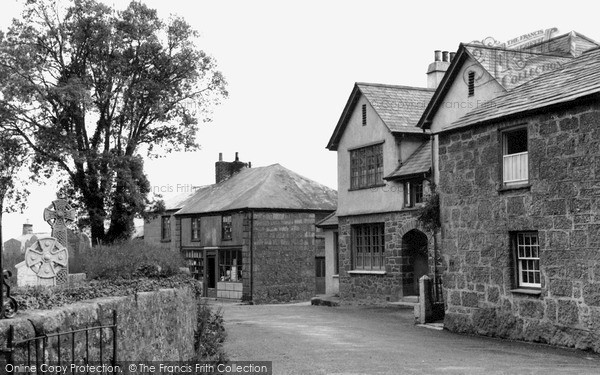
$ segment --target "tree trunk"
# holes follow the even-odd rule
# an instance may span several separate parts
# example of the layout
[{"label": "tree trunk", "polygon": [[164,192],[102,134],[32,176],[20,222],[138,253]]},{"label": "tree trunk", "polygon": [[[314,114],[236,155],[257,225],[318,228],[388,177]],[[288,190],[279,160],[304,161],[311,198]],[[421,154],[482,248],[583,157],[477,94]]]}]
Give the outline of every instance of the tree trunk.
[{"label": "tree trunk", "polygon": [[117,182],[113,202],[110,227],[106,236],[108,241],[112,242],[124,240],[128,240],[134,232],[134,219],[135,213],[134,209],[135,205],[134,199],[136,199],[127,193],[127,182],[125,181],[121,171],[117,172]]},{"label": "tree trunk", "polygon": [[102,203],[98,198],[95,203],[89,202],[87,206],[88,208],[88,213],[90,220],[92,246],[96,246],[104,244],[106,241],[106,236],[105,232],[104,223],[106,216]]}]

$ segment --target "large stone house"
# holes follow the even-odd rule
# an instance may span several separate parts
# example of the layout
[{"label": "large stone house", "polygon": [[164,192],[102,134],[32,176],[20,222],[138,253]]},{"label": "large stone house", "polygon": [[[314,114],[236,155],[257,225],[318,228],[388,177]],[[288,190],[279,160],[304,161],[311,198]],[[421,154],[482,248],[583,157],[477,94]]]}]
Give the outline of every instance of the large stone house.
[{"label": "large stone house", "polygon": [[418,124],[432,132],[436,179],[439,183],[445,271],[443,280],[446,306],[445,327],[450,330],[571,346],[600,351],[600,205],[600,51],[599,44],[577,33],[569,33],[520,51],[469,45],[461,45],[445,76]]},{"label": "large stone house", "polygon": [[[171,211],[168,219],[172,228],[169,240],[173,247],[183,253],[189,264],[192,274],[202,282],[205,296],[263,303],[310,299],[324,283],[320,270],[324,265],[324,246],[315,224],[333,212],[336,206],[336,191],[308,179],[278,164],[265,167],[252,168],[236,159],[230,163],[221,160],[216,163],[217,183],[200,188],[190,197],[181,203],[177,211]],[[156,225],[148,230],[160,233]]]},{"label": "large stone house", "polygon": [[436,61],[431,64],[428,74],[429,88],[363,83],[356,83],[327,146],[329,150],[338,152],[338,206],[335,216],[320,224],[326,233],[332,233],[325,243],[336,248],[326,251],[329,256],[327,271],[339,274],[326,276],[333,286],[327,289],[335,292],[338,287],[341,300],[376,303],[397,302],[416,302],[419,278],[424,275],[435,277],[436,262],[433,235],[424,230],[416,219],[417,210],[428,193],[431,165],[431,153],[430,134],[415,126],[449,63],[447,51],[443,58],[436,52]]}]

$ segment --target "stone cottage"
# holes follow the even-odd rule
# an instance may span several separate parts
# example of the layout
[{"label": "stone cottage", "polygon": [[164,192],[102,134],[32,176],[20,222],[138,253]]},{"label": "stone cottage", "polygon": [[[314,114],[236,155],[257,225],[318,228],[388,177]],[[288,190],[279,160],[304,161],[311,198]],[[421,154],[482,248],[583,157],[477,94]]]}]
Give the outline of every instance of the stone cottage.
[{"label": "stone cottage", "polygon": [[164,201],[164,209],[160,212],[154,212],[149,218],[144,221],[143,228],[143,238],[145,243],[157,245],[174,252],[178,250],[176,243],[173,239],[176,238],[176,222],[173,216],[178,210],[182,208],[186,200],[190,198],[200,187],[188,189]]},{"label": "stone cottage", "polygon": [[600,223],[598,213],[600,201],[600,52],[598,44],[577,33],[570,33],[521,51],[462,45],[418,124],[434,134],[435,169],[440,192],[444,263],[444,286],[446,306],[445,327],[449,330],[600,350]]},{"label": "stone cottage", "polygon": [[338,154],[338,207],[334,218],[330,218],[321,224],[326,234],[331,233],[326,252],[329,256],[327,270],[339,274],[326,276],[331,282],[333,292],[339,281],[339,295],[342,300],[375,303],[397,302],[416,303],[418,299],[418,280],[423,274],[436,278],[435,248],[432,234],[424,230],[416,219],[417,211],[428,193],[431,168],[431,151],[430,134],[417,127],[417,122],[449,64],[449,54],[438,51],[434,62],[430,65],[428,73],[429,88],[363,83],[356,83],[326,148]]},{"label": "stone cottage", "polygon": [[189,263],[191,272],[197,279],[202,280],[205,296],[249,301],[260,303],[310,299],[315,294],[318,282],[317,277],[320,262],[324,263],[324,242],[316,236],[319,231],[314,225],[335,210],[337,198],[335,190],[308,179],[278,164],[252,169],[249,164],[241,163],[237,159],[233,162],[216,162],[217,183],[199,189],[181,204],[181,208],[170,216],[175,228],[170,240],[184,255]]}]

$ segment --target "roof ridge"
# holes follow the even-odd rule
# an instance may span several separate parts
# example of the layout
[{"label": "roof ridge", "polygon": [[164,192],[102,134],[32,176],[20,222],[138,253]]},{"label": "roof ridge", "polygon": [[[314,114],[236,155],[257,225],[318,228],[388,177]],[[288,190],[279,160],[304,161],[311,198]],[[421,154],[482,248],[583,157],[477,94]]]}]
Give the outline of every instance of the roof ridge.
[{"label": "roof ridge", "polygon": [[[510,52],[514,52],[527,54],[544,56],[557,57],[570,58],[563,54],[553,54],[547,53],[535,52],[528,50],[521,49],[515,48],[495,47],[477,44],[471,43],[463,43],[465,47],[473,47],[501,51]],[[570,57],[571,58],[575,57]]]},{"label": "roof ridge", "polygon": [[412,86],[401,85],[389,84],[376,83],[362,82],[355,82],[357,86],[358,85],[372,86],[379,87],[395,88],[412,90],[431,91],[435,91],[435,89],[431,88]]}]

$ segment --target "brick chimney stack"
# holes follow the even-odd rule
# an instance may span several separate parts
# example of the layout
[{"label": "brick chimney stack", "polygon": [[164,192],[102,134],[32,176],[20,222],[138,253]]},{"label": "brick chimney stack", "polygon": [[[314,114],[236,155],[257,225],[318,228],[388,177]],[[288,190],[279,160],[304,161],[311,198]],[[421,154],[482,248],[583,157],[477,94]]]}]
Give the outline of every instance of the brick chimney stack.
[{"label": "brick chimney stack", "polygon": [[428,68],[427,73],[428,88],[437,88],[450,64],[450,60],[448,51],[444,51],[436,50],[434,53],[434,62],[431,63]]},{"label": "brick chimney stack", "polygon": [[222,153],[219,153],[219,160],[215,164],[215,169],[216,183],[219,183],[229,178],[244,168],[249,167],[249,163],[244,163],[239,160],[238,152],[236,152],[234,162],[229,162],[223,161]]}]

